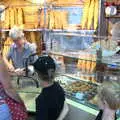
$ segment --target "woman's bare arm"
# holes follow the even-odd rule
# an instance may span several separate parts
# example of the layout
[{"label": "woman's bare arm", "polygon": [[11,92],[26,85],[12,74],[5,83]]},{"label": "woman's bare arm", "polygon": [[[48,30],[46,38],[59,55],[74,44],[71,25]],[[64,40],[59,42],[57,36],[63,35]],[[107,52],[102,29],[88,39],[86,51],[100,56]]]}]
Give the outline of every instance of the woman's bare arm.
[{"label": "woman's bare arm", "polygon": [[4,88],[4,89],[8,96],[19,102],[23,102],[22,101],[17,93],[13,87],[11,82],[11,78],[9,74],[6,66],[4,61],[2,57],[0,55],[0,81]]},{"label": "woman's bare arm", "polygon": [[15,69],[13,65],[9,63],[8,59],[3,55],[3,59],[5,64],[9,71],[14,72]]}]

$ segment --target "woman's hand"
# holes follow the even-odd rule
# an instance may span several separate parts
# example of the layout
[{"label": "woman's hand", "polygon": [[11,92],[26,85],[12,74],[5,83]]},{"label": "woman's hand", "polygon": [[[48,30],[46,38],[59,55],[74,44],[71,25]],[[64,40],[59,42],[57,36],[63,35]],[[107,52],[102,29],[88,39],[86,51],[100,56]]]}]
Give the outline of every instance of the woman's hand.
[{"label": "woman's hand", "polygon": [[13,66],[9,66],[8,69],[9,72],[15,72],[15,70]]},{"label": "woman's hand", "polygon": [[15,69],[13,65],[9,63],[9,62],[6,57],[6,56],[3,55],[3,59],[6,66],[9,72],[11,72],[11,73],[15,71]]},{"label": "woman's hand", "polygon": [[15,70],[16,75],[21,76],[25,75],[25,73],[24,69],[19,68]]}]

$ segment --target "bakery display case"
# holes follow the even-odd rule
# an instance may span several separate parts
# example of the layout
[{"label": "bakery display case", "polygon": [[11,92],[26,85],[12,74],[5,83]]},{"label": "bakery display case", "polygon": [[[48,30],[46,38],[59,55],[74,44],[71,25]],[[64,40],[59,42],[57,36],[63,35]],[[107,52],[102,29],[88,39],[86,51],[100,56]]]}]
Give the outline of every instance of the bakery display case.
[{"label": "bakery display case", "polygon": [[[108,81],[111,80],[119,80],[120,76],[119,75],[120,69],[119,62],[118,64],[119,60],[120,59],[115,59],[115,56],[119,58],[119,56],[114,55],[110,57],[111,56],[106,56],[102,58],[101,62],[99,64],[99,59],[97,62],[97,58],[93,61],[80,58],[75,58],[68,55],[67,56],[65,52],[62,53],[64,54],[59,54],[50,52],[50,55],[57,61],[59,66],[61,64],[61,67],[59,67],[61,72],[59,74],[57,78],[56,76],[56,81],[58,81],[64,89],[65,90],[67,99],[71,100],[81,105],[81,104],[88,107],[89,108],[91,108],[97,111],[99,110],[98,106],[97,105],[97,97],[96,99],[97,91],[98,87],[100,87],[101,83],[106,80]],[[120,114],[119,109],[117,113],[118,119],[120,116]],[[58,57],[62,56],[62,58],[64,58],[64,66],[63,63],[63,59],[62,60]],[[76,53],[79,57],[79,52],[77,52]],[[84,68],[83,66],[84,63]],[[63,70],[62,68],[63,65]],[[104,67],[99,67],[102,66]],[[81,67],[82,69],[79,68]],[[108,61],[109,59],[109,63]],[[114,61],[116,60],[116,62]],[[79,67],[78,65],[79,63]],[[61,63],[60,62],[61,60]]]},{"label": "bakery display case", "polygon": [[[103,18],[99,15],[100,11],[100,6],[102,0],[83,0],[78,2],[77,0],[44,0],[47,2],[43,4],[45,5],[34,4],[24,0],[25,1],[19,1],[21,5],[16,5],[16,2],[7,9],[5,13],[5,20],[2,26],[2,31],[6,40],[4,42],[3,53],[6,55],[9,49],[9,47],[12,43],[10,38],[8,36],[9,29],[13,27],[14,25],[18,25],[24,30],[26,39],[32,43],[36,43],[37,47],[38,47],[37,52],[42,53],[43,44],[45,44],[46,52],[48,54],[56,60],[57,70],[55,80],[64,88],[66,96],[66,101],[70,106],[71,110],[67,120],[79,120],[80,117],[84,120],[93,120],[97,114],[99,110],[97,106],[96,97],[97,93],[97,89],[101,84],[105,80],[115,80],[120,79],[120,74],[119,76],[120,68],[120,56],[115,53],[119,53],[120,48],[118,47],[116,42],[111,40],[107,37],[101,36],[99,32],[104,31],[104,23],[102,27],[101,26],[102,21],[99,21]],[[25,85],[21,86],[21,84],[17,90],[24,102],[29,112],[35,112],[35,101],[36,97],[40,94],[42,88],[36,88],[32,80],[31,84],[30,79],[26,78],[19,82]],[[120,120],[120,113],[118,110],[117,115],[119,120]],[[8,2],[3,4],[7,6]],[[15,87],[17,86],[15,83]]]},{"label": "bakery display case", "polygon": [[[118,54],[115,54],[119,51],[119,47],[116,45],[115,41],[109,40],[106,41],[105,39],[101,40],[94,35],[95,34],[93,30],[79,30],[77,31],[58,31],[60,32],[52,31],[49,33],[49,37],[47,45],[49,46],[48,51],[47,51],[55,60],[57,65],[58,75],[55,80],[58,81],[64,89],[66,94],[67,99],[71,100],[75,102],[79,105],[83,105],[98,111],[99,109],[97,105],[97,98],[96,100],[97,90],[99,86],[100,88],[101,83],[106,80],[108,81],[111,80],[119,80],[120,76],[119,77],[120,67],[119,61],[120,57]],[[119,109],[117,113],[118,119],[120,116]],[[104,44],[107,43],[106,45]]]},{"label": "bakery display case", "polygon": [[94,104],[96,103],[92,104],[93,101],[92,101],[95,97],[97,93],[97,89],[98,85],[94,83],[92,83],[88,81],[80,80],[76,78],[76,79],[70,76],[64,75],[60,75],[62,76],[56,77],[56,81],[58,81],[64,89],[66,93],[66,95],[68,98],[73,100],[79,103],[85,104],[89,106],[89,107],[96,108],[97,110],[97,106]]},{"label": "bakery display case", "polygon": [[[105,30],[105,28],[99,28],[101,23],[101,18],[97,19],[99,16],[96,11],[92,17],[94,16],[94,24],[91,20],[91,18],[86,22],[85,20],[90,17],[87,14],[87,7],[88,7],[87,3],[82,7],[80,6],[82,12],[78,12],[83,14],[75,15],[77,12],[76,8],[72,9],[74,10],[73,17],[72,15],[67,18],[68,20],[61,29],[59,26],[55,27],[56,24],[52,25],[54,26],[49,26],[49,31],[47,32],[46,43],[46,50],[49,55],[53,57],[56,62],[57,66],[57,76],[55,80],[59,82],[64,89],[66,94],[67,101],[69,101],[71,105],[75,107],[75,109],[83,110],[87,113],[92,114],[94,117],[89,117],[84,119],[86,120],[92,120],[96,118],[94,118],[97,114],[99,110],[98,106],[97,105],[97,99],[96,97],[98,88],[104,80],[116,80],[120,78],[119,75],[120,66],[119,65],[119,55],[115,54],[119,51],[119,47],[117,45],[116,41],[110,40],[112,39],[105,36],[107,35],[101,35],[101,32]],[[58,10],[59,11],[66,11],[68,16],[70,14],[70,11],[64,7],[58,7],[53,5],[50,9],[50,10],[54,12]],[[77,114],[72,114],[70,118],[77,119],[77,117],[71,117],[74,116],[79,116],[78,114],[81,114],[76,112]],[[75,18],[80,20],[80,22],[76,21],[69,18]],[[118,109],[117,114],[119,120],[120,117],[120,113]],[[49,19],[54,23],[54,19],[50,17]],[[70,27],[72,22],[74,23],[74,27]],[[91,6],[91,10],[92,10],[92,6],[90,5]],[[78,23],[79,23],[79,27],[78,28]],[[78,117],[78,120],[79,120],[80,117]],[[101,10],[96,9],[99,11]],[[59,18],[58,21],[56,22],[59,22]],[[62,25],[62,20],[61,23]]]},{"label": "bakery display case", "polygon": [[[95,117],[98,113],[99,112],[99,108],[97,106],[96,101],[97,87],[98,87],[101,85],[97,83],[93,83],[89,81],[83,80],[66,75],[58,75],[55,77],[55,81],[59,82],[64,89],[65,91],[66,97],[66,101],[68,104],[70,108],[70,110],[66,119],[67,120],[74,120],[72,119],[80,120],[81,116],[84,120],[91,120],[95,119]],[[40,94],[41,90],[41,88],[36,88],[34,85],[28,84],[28,82],[26,79],[27,83],[26,87],[25,86],[20,89],[18,89],[18,92],[21,97],[23,100],[26,106],[28,111],[34,113],[35,113],[35,101],[36,97]],[[118,120],[120,119],[120,113],[118,109],[117,114]],[[23,83],[25,84],[25,82]],[[77,119],[76,117],[77,115]]]}]

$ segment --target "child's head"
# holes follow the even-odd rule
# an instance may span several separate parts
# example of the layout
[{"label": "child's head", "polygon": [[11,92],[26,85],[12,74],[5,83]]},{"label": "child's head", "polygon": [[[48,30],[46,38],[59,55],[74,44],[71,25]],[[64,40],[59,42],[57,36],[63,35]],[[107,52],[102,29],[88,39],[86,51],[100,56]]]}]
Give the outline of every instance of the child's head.
[{"label": "child's head", "polygon": [[49,56],[41,56],[41,58],[40,56],[34,64],[34,67],[42,81],[48,82],[52,82],[54,80],[56,67],[54,60]]},{"label": "child's head", "polygon": [[107,103],[107,105],[108,105],[110,109],[116,110],[120,108],[120,82],[118,81],[107,81],[109,82],[105,82],[99,87],[98,92],[98,96],[100,99],[100,100],[103,104]]}]

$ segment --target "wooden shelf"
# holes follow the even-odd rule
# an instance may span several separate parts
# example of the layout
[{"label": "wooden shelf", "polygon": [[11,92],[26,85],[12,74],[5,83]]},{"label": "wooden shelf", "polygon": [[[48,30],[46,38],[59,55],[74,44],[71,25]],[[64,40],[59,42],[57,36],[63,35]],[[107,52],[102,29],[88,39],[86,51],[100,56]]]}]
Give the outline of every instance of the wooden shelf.
[{"label": "wooden shelf", "polygon": [[29,32],[34,31],[32,32],[37,31],[43,31],[45,29],[24,29],[24,31]]},{"label": "wooden shelf", "polygon": [[52,5],[52,7],[81,7],[82,6],[83,8],[84,3],[83,2],[73,3],[70,2],[66,3],[67,2],[61,3],[54,2],[47,5],[50,6]]},{"label": "wooden shelf", "polygon": [[[83,31],[88,31],[86,32],[92,31],[90,32],[95,32],[95,30],[81,30],[67,29],[48,29],[44,28],[42,29],[43,28],[39,28],[37,29],[24,29],[23,31],[27,32],[31,32],[42,31],[50,32],[56,34],[60,35],[58,34],[62,35],[71,35],[71,36],[74,35],[79,36],[77,35],[81,36],[84,36],[88,37],[88,36],[92,37],[97,37],[94,35],[87,35],[89,36],[83,35],[82,32]],[[8,32],[11,30],[9,29],[1,29],[2,32]],[[72,33],[73,33],[74,34],[72,34]]]},{"label": "wooden shelf", "polygon": [[73,51],[73,54],[68,52],[69,53],[65,52],[67,53],[63,52],[58,52],[50,51],[49,54],[52,55],[62,56],[73,59],[77,59],[81,60],[90,61],[96,62],[96,60],[86,59],[80,58],[79,56],[80,54],[78,52],[74,53]]},{"label": "wooden shelf", "polygon": [[[24,29],[25,32],[30,32],[39,31],[43,31],[43,29]],[[9,29],[1,29],[2,32],[9,32],[11,30]]]},{"label": "wooden shelf", "polygon": [[53,29],[49,31],[56,32],[84,32],[82,31],[91,32],[89,31],[94,32],[96,31],[94,30],[82,30],[70,29]]},{"label": "wooden shelf", "polygon": [[7,32],[11,30],[9,29],[1,29],[0,31],[5,32]]},{"label": "wooden shelf", "polygon": [[120,15],[116,15],[114,16],[106,16],[106,18],[120,18]]}]

